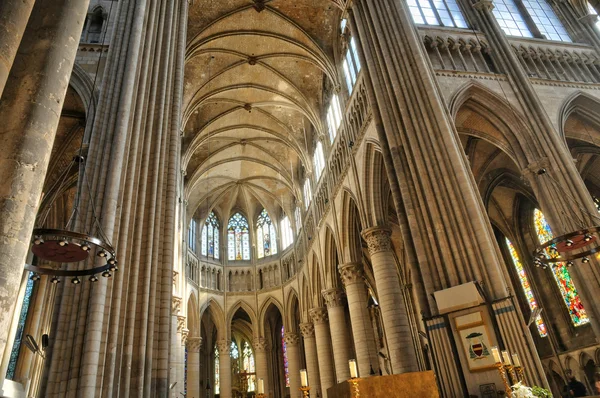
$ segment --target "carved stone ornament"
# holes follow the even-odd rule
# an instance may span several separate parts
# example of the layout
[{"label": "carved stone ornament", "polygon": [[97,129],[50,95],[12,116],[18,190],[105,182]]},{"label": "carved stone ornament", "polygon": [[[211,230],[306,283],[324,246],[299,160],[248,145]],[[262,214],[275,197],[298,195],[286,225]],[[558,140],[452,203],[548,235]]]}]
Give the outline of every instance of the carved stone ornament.
[{"label": "carved stone ornament", "polygon": [[253,6],[256,11],[260,13],[260,12],[264,10],[266,6],[265,5],[265,0],[253,0],[255,4]]},{"label": "carved stone ornament", "polygon": [[362,231],[362,237],[366,240],[370,256],[380,252],[391,251],[392,249],[390,236],[391,234],[391,230],[387,228],[381,227],[373,227]]},{"label": "carved stone ornament", "polygon": [[219,355],[229,355],[230,345],[231,347],[231,341],[227,340],[219,340],[217,343],[217,347],[219,351]]},{"label": "carved stone ornament", "polygon": [[172,313],[173,315],[177,315],[180,311],[181,308],[182,298],[178,296],[174,295],[172,297]]},{"label": "carved stone ornament", "polygon": [[306,322],[308,323],[302,323],[298,326],[300,326],[301,333],[304,338],[310,338],[314,337],[315,333],[314,328],[314,324],[310,322]]},{"label": "carved stone ornament", "polygon": [[473,8],[480,11],[492,11],[494,7],[492,0],[479,0],[473,4]]},{"label": "carved stone ornament", "polygon": [[361,263],[348,263],[346,264],[340,264],[338,267],[340,274],[341,279],[344,285],[347,286],[358,283],[363,283],[364,279],[364,274],[363,267]]},{"label": "carved stone ornament", "polygon": [[186,317],[183,315],[177,315],[177,332],[180,333],[181,333],[185,326]]},{"label": "carved stone ornament", "polygon": [[344,293],[342,289],[332,288],[334,289],[329,289],[322,292],[324,298],[327,306],[327,308],[333,308],[343,306],[344,302]]},{"label": "carved stone ornament", "polygon": [[531,179],[537,176],[542,175],[549,172],[551,169],[549,158],[544,157],[532,162],[524,169],[521,171],[526,178]]},{"label": "carved stone ornament", "polygon": [[188,352],[195,352],[195,353],[199,352],[202,344],[202,337],[187,337],[187,341],[186,345]]},{"label": "carved stone ornament", "polygon": [[328,314],[326,308],[322,307],[318,307],[320,308],[314,308],[309,311],[309,314],[313,320],[314,324],[320,324],[328,322]]},{"label": "carved stone ornament", "polygon": [[187,329],[183,329],[181,333],[181,336],[182,346],[186,346],[189,333],[189,330]]},{"label": "carved stone ornament", "polygon": [[300,338],[298,334],[294,333],[285,333],[284,336],[284,340],[287,346],[297,346],[300,340]]},{"label": "carved stone ornament", "polygon": [[253,347],[256,353],[257,352],[264,352],[268,351],[269,346],[267,340],[263,337],[255,337],[253,340]]}]

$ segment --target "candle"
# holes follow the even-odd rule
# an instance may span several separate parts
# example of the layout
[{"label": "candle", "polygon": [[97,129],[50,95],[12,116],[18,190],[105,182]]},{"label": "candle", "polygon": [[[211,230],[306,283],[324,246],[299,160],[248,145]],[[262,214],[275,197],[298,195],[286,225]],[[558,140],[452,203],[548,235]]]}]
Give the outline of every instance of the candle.
[{"label": "candle", "polygon": [[264,394],[264,380],[263,378],[259,378],[258,380],[257,393],[260,394]]},{"label": "candle", "polygon": [[301,382],[301,386],[304,387],[308,387],[308,378],[306,369],[302,369],[301,371],[300,369]]},{"label": "candle", "polygon": [[355,359],[354,359],[349,360],[350,377],[353,378],[358,378],[358,374],[357,363]]},{"label": "candle", "polygon": [[495,346],[491,348],[493,357],[496,364],[497,363],[501,363],[502,361],[498,347]]},{"label": "candle", "polygon": [[511,359],[509,354],[508,351],[502,351],[502,356],[504,365],[511,365]]},{"label": "candle", "polygon": [[515,354],[512,354],[512,359],[514,366],[519,367],[521,367],[521,365],[518,354],[517,353],[513,353]]}]

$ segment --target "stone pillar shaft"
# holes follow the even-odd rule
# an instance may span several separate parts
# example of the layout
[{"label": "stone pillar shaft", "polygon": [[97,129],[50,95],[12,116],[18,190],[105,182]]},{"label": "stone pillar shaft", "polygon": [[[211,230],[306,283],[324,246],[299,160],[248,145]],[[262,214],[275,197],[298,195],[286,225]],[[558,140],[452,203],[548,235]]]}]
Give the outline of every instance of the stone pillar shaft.
[{"label": "stone pillar shaft", "polygon": [[327,305],[333,352],[337,381],[339,383],[349,379],[350,375],[349,366],[348,362],[350,358],[351,352],[350,332],[347,326],[344,308],[343,290],[339,289],[330,289],[323,292],[324,297]]},{"label": "stone pillar shaft", "polygon": [[256,379],[258,384],[258,379],[264,379],[265,394],[271,389],[270,387],[268,373],[268,344],[265,338],[259,337],[254,339],[253,344],[255,358],[256,372]]},{"label": "stone pillar shaft", "polygon": [[382,228],[376,227],[362,231],[367,242],[372,264],[384,328],[390,353],[390,360],[393,374],[418,371],[417,363],[408,315],[401,289],[395,258],[392,251],[389,230]]},{"label": "stone pillar shaft", "polygon": [[[0,188],[0,284],[3,288],[0,292],[0,353],[4,352],[7,335],[33,227],[58,124],[77,50],[84,19],[87,12],[89,0],[59,0],[52,2],[40,1],[32,10],[29,28],[23,38],[14,62],[14,67],[6,82],[0,104],[0,137],[3,149],[0,155],[0,179],[4,182]],[[0,13],[6,5],[3,0]]]},{"label": "stone pillar shaft", "polygon": [[367,290],[364,281],[362,264],[358,263],[347,263],[339,266],[341,278],[345,286],[353,332],[354,344],[359,371],[359,376],[363,378],[369,376],[372,368],[377,375],[379,366],[378,354],[373,333],[373,329],[369,318],[367,297]]},{"label": "stone pillar shaft", "polygon": [[3,0],[0,4],[0,99],[1,97],[12,65],[28,22],[35,0]]},{"label": "stone pillar shaft", "polygon": [[315,331],[317,351],[319,370],[321,385],[321,395],[323,398],[327,398],[327,389],[331,387],[335,384],[331,347],[331,338],[328,320],[327,310],[321,307],[310,310],[310,314],[313,320]]},{"label": "stone pillar shaft", "polygon": [[232,373],[230,352],[230,348],[231,342],[226,340],[222,340],[218,342],[219,356],[219,366],[220,388],[220,398],[232,398]]},{"label": "stone pillar shaft", "polygon": [[301,398],[302,396],[300,389],[301,385],[300,378],[300,355],[299,336],[295,333],[285,333],[284,339],[285,339],[287,351],[288,367],[290,383],[290,398]]},{"label": "stone pillar shaft", "polygon": [[304,341],[305,356],[307,373],[308,373],[309,385],[314,395],[318,394],[322,397],[321,390],[317,349],[315,337],[315,328],[311,322],[299,324],[301,329]]},{"label": "stone pillar shaft", "polygon": [[202,337],[188,337],[187,342],[187,393],[186,398],[204,398],[201,396],[200,381],[201,377],[200,372],[200,350],[202,342]]}]

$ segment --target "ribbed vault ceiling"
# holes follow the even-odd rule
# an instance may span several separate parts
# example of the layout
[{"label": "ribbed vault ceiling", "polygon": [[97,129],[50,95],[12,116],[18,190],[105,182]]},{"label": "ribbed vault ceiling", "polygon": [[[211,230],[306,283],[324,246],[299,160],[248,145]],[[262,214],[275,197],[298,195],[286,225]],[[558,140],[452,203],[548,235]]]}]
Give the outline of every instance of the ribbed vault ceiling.
[{"label": "ribbed vault ceiling", "polygon": [[224,219],[237,210],[243,211],[252,220],[265,207],[273,217],[279,217],[283,211],[292,217],[296,202],[301,199],[302,184],[301,177],[312,168],[312,150],[314,140],[327,134],[322,116],[323,108],[323,92],[339,83],[333,60],[333,48],[338,39],[341,3],[328,0],[273,0],[269,1],[235,0],[195,0],[190,3],[185,77],[183,166],[186,172],[186,196],[189,216],[195,214],[201,220],[213,209]]}]

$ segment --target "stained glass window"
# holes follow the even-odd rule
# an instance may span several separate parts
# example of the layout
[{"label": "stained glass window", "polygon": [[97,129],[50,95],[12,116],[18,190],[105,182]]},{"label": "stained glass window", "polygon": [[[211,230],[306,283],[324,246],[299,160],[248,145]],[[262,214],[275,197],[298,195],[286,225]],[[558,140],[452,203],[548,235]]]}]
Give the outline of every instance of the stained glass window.
[{"label": "stained glass window", "polygon": [[310,181],[308,177],[305,181],[304,186],[304,195],[305,209],[307,209],[308,210],[310,203],[312,199],[312,194],[311,190]]},{"label": "stained glass window", "polygon": [[266,210],[264,208],[257,219],[257,250],[258,258],[268,257],[277,253],[276,233],[275,228]]},{"label": "stained glass window", "polygon": [[[564,262],[552,263],[552,273],[566,305],[573,323],[576,327],[588,323],[589,319],[581,302],[575,286],[568,271],[567,267]],[[550,227],[541,211],[535,208],[534,213],[534,225],[540,244],[542,244],[554,238]],[[547,253],[548,256],[557,257],[558,255],[551,247]]]},{"label": "stained glass window", "polygon": [[228,224],[228,258],[230,261],[245,260],[250,260],[249,229],[248,223],[245,217],[238,212],[231,217]]},{"label": "stained glass window", "polygon": [[[253,352],[248,342],[246,340],[243,345],[242,355],[243,359],[243,371],[246,373],[255,373],[256,372]],[[255,390],[255,375],[250,375],[248,378],[248,392],[251,392]]]},{"label": "stained glass window", "polygon": [[325,162],[322,145],[321,142],[318,142],[315,150],[313,162],[314,162],[315,171],[316,175],[316,181],[319,181],[320,177],[325,166]]},{"label": "stained glass window", "polygon": [[214,371],[215,377],[214,382],[215,390],[215,394],[220,394],[220,366],[219,351],[216,345],[215,344],[214,351]]},{"label": "stained glass window", "polygon": [[33,280],[28,279],[26,286],[19,318],[16,332],[7,370],[6,379],[13,380],[14,378],[22,340],[27,316],[33,290],[34,284]]},{"label": "stained glass window", "polygon": [[195,219],[191,219],[188,231],[188,246],[191,250],[195,252],[196,250],[196,234],[197,224]]},{"label": "stained glass window", "polygon": [[188,350],[186,345],[184,352],[184,395],[187,395],[188,383]]},{"label": "stained glass window", "polygon": [[[511,241],[506,237],[506,243],[510,253],[524,293],[531,311],[534,311],[538,306],[537,302],[527,276],[526,272],[515,248]],[[536,323],[540,337],[547,337],[547,330],[542,318],[541,315],[536,318]]]},{"label": "stained glass window", "polygon": [[239,350],[237,344],[233,341],[232,340],[230,347],[230,355],[232,359],[238,359],[239,357]]},{"label": "stained glass window", "polygon": [[285,377],[286,387],[290,387],[289,374],[289,366],[287,354],[287,349],[284,337],[284,326],[282,326],[281,331],[282,350],[283,354],[284,371]]},{"label": "stained glass window", "polygon": [[206,220],[201,233],[201,254],[210,258],[219,259],[219,223],[217,218],[212,211]]}]

